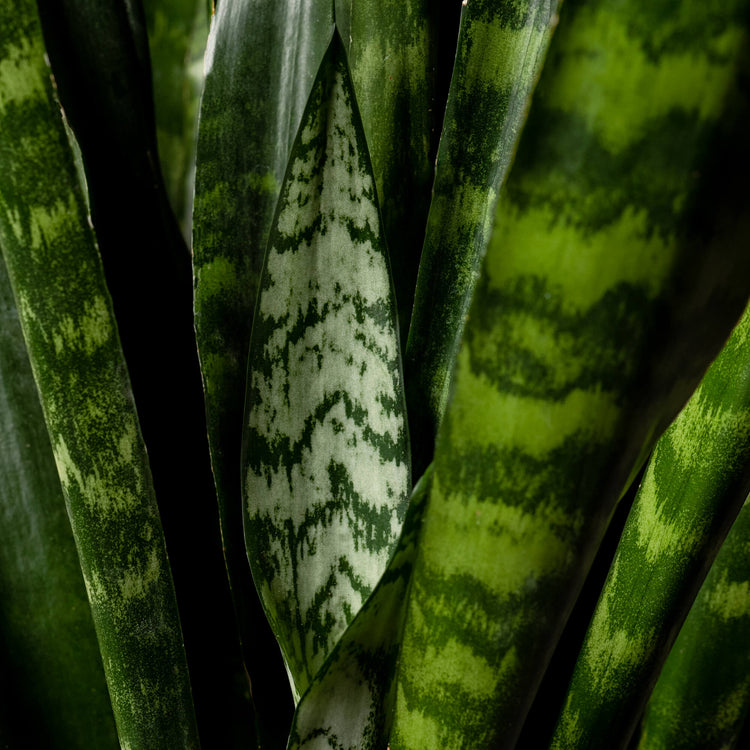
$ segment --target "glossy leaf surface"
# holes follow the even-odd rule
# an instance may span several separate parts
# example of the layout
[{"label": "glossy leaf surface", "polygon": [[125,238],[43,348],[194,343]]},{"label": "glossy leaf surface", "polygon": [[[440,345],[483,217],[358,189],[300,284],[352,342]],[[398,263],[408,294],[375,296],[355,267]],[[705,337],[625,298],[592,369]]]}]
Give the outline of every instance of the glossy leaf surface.
[{"label": "glossy leaf surface", "polygon": [[[196,324],[206,391],[212,459],[219,493],[225,551],[245,641],[258,641],[259,633],[250,622],[259,618],[254,611],[240,524],[241,510],[237,435],[241,429],[248,345],[259,277],[270,225],[291,147],[309,92],[329,40],[333,24],[333,2],[267,2],[247,1],[217,4],[206,60],[206,88],[203,96],[198,151],[194,239],[196,286]],[[435,98],[435,37],[441,8],[424,0],[336,2],[336,19],[344,39],[355,89],[363,102],[362,118],[373,164],[376,188],[385,201],[384,226],[392,258],[402,332],[408,323],[432,175],[432,158],[443,110]],[[258,665],[266,680],[270,671],[246,648],[251,676]],[[258,650],[271,653],[273,647]]]},{"label": "glossy leaf surface", "polygon": [[[264,687],[253,695],[262,734],[267,732],[274,747],[284,745],[293,707],[278,647],[267,624],[249,570],[242,529],[240,441],[246,385],[248,347],[259,279],[270,226],[291,147],[309,92],[333,29],[332,3],[268,2],[257,0],[217,3],[205,58],[205,83],[200,112],[193,232],[193,262],[195,282],[195,327],[204,385],[210,452],[219,503],[222,542],[248,672],[252,681]],[[281,706],[286,706],[287,719],[280,722]]]},{"label": "glossy leaf surface", "polygon": [[198,747],[186,665],[172,583],[146,457],[99,258],[70,149],[53,93],[35,3],[25,1],[0,10],[1,61],[0,66],[0,128],[4,134],[0,178],[0,244],[5,258],[72,525],[122,747],[135,748],[167,744],[172,747]]},{"label": "glossy leaf surface", "polygon": [[253,574],[270,621],[282,647],[297,696],[303,692],[384,571],[400,532],[410,488],[409,456],[395,306],[387,254],[370,162],[341,38],[335,33],[320,67],[291,154],[269,240],[250,348],[246,430],[244,448],[245,536]]}]

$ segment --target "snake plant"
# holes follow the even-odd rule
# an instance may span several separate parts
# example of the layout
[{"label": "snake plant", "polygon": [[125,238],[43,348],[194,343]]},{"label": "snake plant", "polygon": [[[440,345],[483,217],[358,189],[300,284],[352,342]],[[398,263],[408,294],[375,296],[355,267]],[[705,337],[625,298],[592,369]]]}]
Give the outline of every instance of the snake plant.
[{"label": "snake plant", "polygon": [[[464,748],[741,747],[750,702],[747,546],[750,241],[750,2],[746,0],[443,0],[20,0],[0,6],[0,664],[0,744],[3,748],[409,750]],[[608,526],[627,515],[620,540]]]}]

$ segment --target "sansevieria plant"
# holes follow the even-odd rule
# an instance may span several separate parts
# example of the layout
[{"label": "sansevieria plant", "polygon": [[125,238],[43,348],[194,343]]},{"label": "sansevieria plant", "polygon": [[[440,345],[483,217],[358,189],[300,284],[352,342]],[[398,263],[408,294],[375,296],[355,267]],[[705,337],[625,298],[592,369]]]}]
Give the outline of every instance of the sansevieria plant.
[{"label": "sansevieria plant", "polygon": [[749,0],[216,0],[19,0],[0,5],[0,746],[11,750],[212,749],[398,750],[559,748],[670,750],[746,747],[750,692],[750,311],[750,5]]}]

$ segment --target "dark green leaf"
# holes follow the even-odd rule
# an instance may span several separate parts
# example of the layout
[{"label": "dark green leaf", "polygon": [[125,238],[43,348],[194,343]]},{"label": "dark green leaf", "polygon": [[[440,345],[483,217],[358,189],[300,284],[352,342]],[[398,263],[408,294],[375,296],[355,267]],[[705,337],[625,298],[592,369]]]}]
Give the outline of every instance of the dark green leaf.
[{"label": "dark green leaf", "polygon": [[53,93],[35,3],[27,0],[0,9],[0,130],[3,134],[0,176],[0,239],[70,516],[122,747],[198,747],[188,675],[171,577],[145,452],[100,261],[73,160]]}]

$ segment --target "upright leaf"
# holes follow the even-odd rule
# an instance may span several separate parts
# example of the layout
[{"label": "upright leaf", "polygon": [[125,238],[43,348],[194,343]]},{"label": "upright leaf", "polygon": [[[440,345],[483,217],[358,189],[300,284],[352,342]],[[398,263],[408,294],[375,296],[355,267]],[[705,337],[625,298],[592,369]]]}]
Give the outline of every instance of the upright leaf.
[{"label": "upright leaf", "polygon": [[[256,686],[253,696],[262,734],[267,732],[274,747],[285,744],[292,706],[282,660],[255,591],[247,561],[242,528],[242,499],[240,469],[240,440],[246,384],[248,347],[259,279],[270,226],[291,147],[313,81],[333,29],[332,2],[269,2],[262,0],[237,0],[217,3],[205,56],[205,84],[200,111],[193,230],[193,262],[195,281],[195,327],[204,384],[210,451],[218,497],[223,548],[249,676]],[[286,707],[286,720],[281,720],[282,706]]]},{"label": "upright leaf", "polygon": [[[241,531],[241,489],[237,469],[245,383],[247,352],[259,277],[270,225],[291,147],[310,89],[331,35],[334,3],[330,0],[267,2],[242,0],[217,4],[206,60],[206,85],[202,104],[197,163],[194,245],[196,284],[196,324],[205,384],[212,458],[220,500],[223,539],[234,594],[246,643],[258,643],[260,635],[251,620],[259,618],[247,593],[251,588]],[[378,192],[384,202],[384,226],[391,253],[401,329],[406,332],[432,177],[432,163],[443,110],[436,93],[436,76],[443,68],[435,44],[446,4],[414,0],[359,0],[336,3],[336,19],[345,41],[355,90],[359,97]],[[261,653],[272,653],[272,646],[254,649],[246,648],[250,674],[267,681],[273,669],[260,667]],[[450,59],[456,36],[449,29],[442,59]]]},{"label": "upright leaf", "polygon": [[[669,0],[565,0],[510,176],[498,203],[494,228],[457,360],[453,394],[438,436],[433,479],[411,584],[399,670],[392,750],[418,747],[513,748],[531,702],[619,497],[659,433],[683,404],[740,315],[750,292],[747,246],[750,232],[745,190],[749,148],[745,130],[750,109],[742,66],[746,32],[738,5],[732,0],[709,6],[696,0],[674,4]],[[695,72],[686,83],[685,68]]]},{"label": "upright leaf", "polygon": [[53,750],[87,750],[97,748],[114,750],[119,747],[96,637],[64,500],[4,263],[0,257],[0,436],[0,572],[0,661],[3,665],[1,694],[7,710],[8,747],[44,747]]},{"label": "upright leaf", "polygon": [[272,626],[281,644],[297,698],[301,695],[379,579],[393,551],[403,518],[411,484],[396,315],[386,248],[369,157],[341,39],[336,31],[319,69],[293,148],[270,235],[250,347],[246,431],[244,448],[245,534],[251,566]]},{"label": "upright leaf", "polygon": [[191,233],[192,210],[195,170],[195,153],[198,111],[203,82],[203,56],[208,32],[210,15],[207,11],[205,0],[144,0],[143,4],[146,17],[153,83],[156,127],[160,162],[171,204],[187,238]]},{"label": "upright leaf", "polygon": [[57,103],[54,99],[35,2],[26,1],[0,7],[0,161],[0,245],[5,258],[66,501],[101,652],[121,745],[129,748],[198,747],[188,675],[173,587],[147,460],[98,253]]},{"label": "upright leaf", "polygon": [[436,173],[419,274],[405,365],[409,395],[411,432],[421,438],[415,446],[415,472],[421,472],[432,457],[436,432],[448,395],[450,375],[482,259],[488,243],[497,196],[504,182],[557,17],[558,0],[471,0],[463,5],[457,53],[437,158]]},{"label": "upright leaf", "polygon": [[737,742],[750,710],[750,503],[746,500],[706,578],[668,657],[647,707],[643,722],[639,750],[666,748],[673,750],[719,750],[730,747],[743,747]]},{"label": "upright leaf", "polygon": [[[171,562],[201,735],[205,742],[227,747],[232,730],[244,724],[245,744],[251,742],[251,710],[222,555],[214,486],[207,446],[204,399],[193,326],[193,288],[190,255],[166,195],[156,155],[156,135],[147,32],[141,0],[38,0],[43,30],[60,100],[81,147],[87,177],[93,221],[131,383],[139,411],[139,423],[149,451],[149,461]],[[185,497],[191,498],[190,513],[185,513]],[[207,641],[216,644],[210,652],[204,648]]]},{"label": "upright leaf", "polygon": [[617,551],[579,655],[551,746],[558,748],[626,747],[683,620],[717,552],[750,489],[750,309],[746,311],[731,338],[684,409],[656,445],[624,529]]}]

